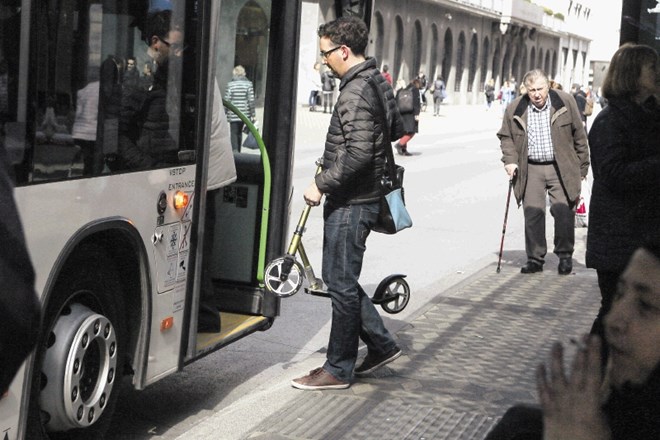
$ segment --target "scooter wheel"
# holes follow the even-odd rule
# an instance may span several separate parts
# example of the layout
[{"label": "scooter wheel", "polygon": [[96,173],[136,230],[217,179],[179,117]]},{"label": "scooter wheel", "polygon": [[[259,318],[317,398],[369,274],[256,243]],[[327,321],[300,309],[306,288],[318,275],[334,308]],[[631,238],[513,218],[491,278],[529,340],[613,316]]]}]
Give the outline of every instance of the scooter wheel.
[{"label": "scooter wheel", "polygon": [[283,271],[283,267],[288,263],[286,257],[280,257],[270,262],[266,267],[264,279],[267,290],[280,297],[288,297],[293,295],[299,291],[303,283],[304,273],[302,266],[296,261],[293,262],[286,279],[282,280],[281,275]]},{"label": "scooter wheel", "polygon": [[379,296],[381,298],[381,306],[387,313],[394,314],[401,312],[408,304],[410,297],[410,288],[406,280],[402,277],[392,277],[384,287],[385,290]]}]

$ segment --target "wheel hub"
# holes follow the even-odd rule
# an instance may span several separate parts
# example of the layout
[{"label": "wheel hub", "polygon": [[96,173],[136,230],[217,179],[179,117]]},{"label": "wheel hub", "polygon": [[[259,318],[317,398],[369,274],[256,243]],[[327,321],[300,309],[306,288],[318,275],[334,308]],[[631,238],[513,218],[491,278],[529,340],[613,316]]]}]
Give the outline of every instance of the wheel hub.
[{"label": "wheel hub", "polygon": [[65,431],[70,429],[87,427],[96,422],[103,412],[115,382],[117,363],[117,343],[115,330],[109,319],[80,304],[71,304],[69,313],[60,315],[50,337],[53,342],[46,350],[42,372],[46,384],[40,395],[41,410],[48,413],[49,419],[45,426],[48,431]]}]

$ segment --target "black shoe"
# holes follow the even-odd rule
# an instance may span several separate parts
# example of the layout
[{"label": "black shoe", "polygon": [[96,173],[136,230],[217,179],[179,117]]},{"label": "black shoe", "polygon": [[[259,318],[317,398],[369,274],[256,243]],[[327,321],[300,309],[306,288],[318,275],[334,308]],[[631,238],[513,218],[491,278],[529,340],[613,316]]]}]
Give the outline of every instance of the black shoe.
[{"label": "black shoe", "polygon": [[412,153],[408,152],[407,149],[405,150],[403,150],[402,155],[405,156],[412,156]]},{"label": "black shoe", "polygon": [[396,346],[387,353],[382,355],[373,355],[369,352],[367,355],[359,366],[355,368],[354,373],[357,376],[363,376],[370,373],[400,357],[402,353],[399,347]]},{"label": "black shoe", "polygon": [[560,261],[558,267],[558,273],[561,275],[567,275],[571,273],[572,271],[572,258],[570,257],[566,257],[564,258],[560,258]]},{"label": "black shoe", "polygon": [[525,274],[529,274],[543,271],[543,265],[538,263],[534,261],[528,261],[521,269],[521,273]]},{"label": "black shoe", "polygon": [[398,154],[401,155],[403,154],[403,150],[400,144],[398,143],[396,143],[395,146],[395,148]]}]

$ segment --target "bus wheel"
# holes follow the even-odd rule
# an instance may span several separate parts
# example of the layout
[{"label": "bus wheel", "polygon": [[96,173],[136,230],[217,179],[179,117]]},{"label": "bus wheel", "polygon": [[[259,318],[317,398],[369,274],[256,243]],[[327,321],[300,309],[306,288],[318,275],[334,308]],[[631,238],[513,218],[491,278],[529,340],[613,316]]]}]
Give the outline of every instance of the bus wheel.
[{"label": "bus wheel", "polygon": [[123,317],[121,303],[121,287],[112,262],[103,252],[94,247],[81,258],[76,258],[65,268],[49,303],[45,317],[45,331],[38,349],[33,379],[28,432],[35,427],[39,432],[28,438],[51,439],[62,437],[69,439],[88,439],[101,438],[108,427],[116,403],[124,360],[123,331]]}]

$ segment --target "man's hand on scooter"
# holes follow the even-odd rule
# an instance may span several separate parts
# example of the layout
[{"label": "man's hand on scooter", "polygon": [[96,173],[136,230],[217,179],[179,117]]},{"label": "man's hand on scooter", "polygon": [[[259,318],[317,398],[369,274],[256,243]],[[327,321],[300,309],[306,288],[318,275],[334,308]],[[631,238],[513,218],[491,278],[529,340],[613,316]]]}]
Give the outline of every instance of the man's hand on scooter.
[{"label": "man's hand on scooter", "polygon": [[313,181],[312,183],[305,191],[303,196],[305,201],[307,205],[312,206],[316,206],[320,205],[320,202],[323,195],[316,185]]}]

